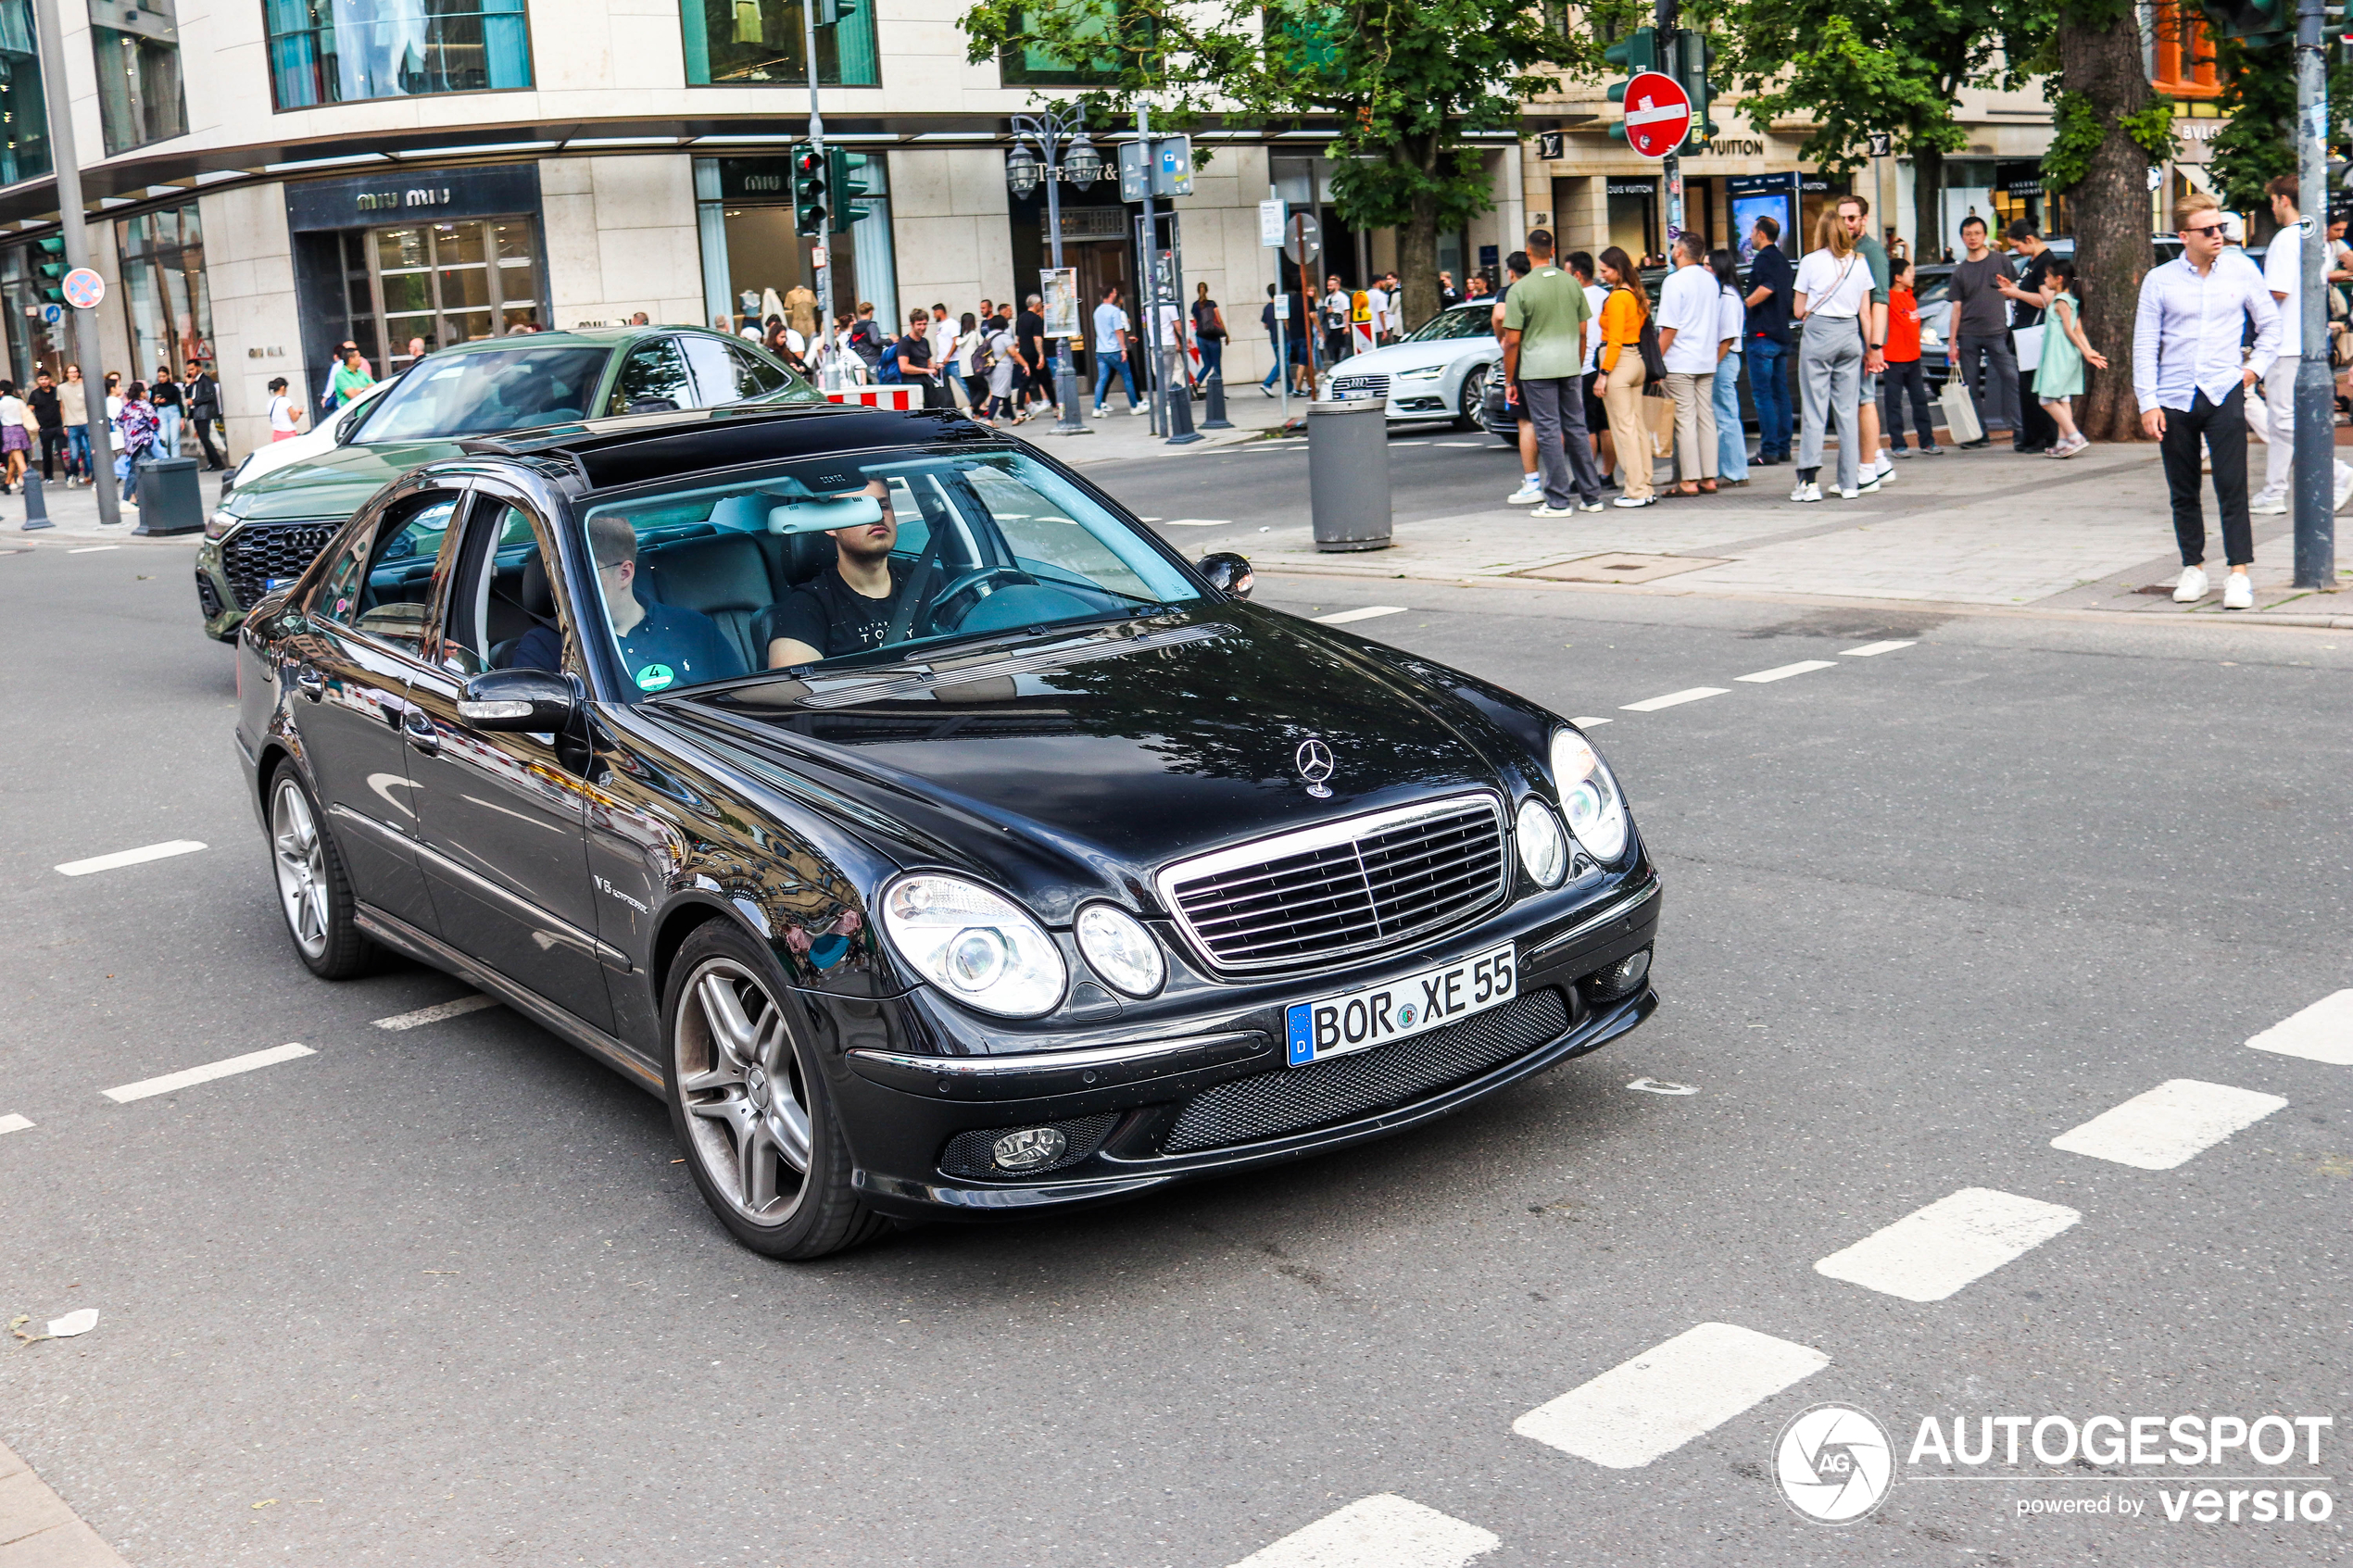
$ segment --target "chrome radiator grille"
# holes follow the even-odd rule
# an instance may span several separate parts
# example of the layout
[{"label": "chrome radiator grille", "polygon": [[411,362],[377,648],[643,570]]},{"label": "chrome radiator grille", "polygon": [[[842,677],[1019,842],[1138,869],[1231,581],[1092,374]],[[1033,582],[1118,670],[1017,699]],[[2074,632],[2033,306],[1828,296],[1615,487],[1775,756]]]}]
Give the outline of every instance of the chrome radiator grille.
[{"label": "chrome radiator grille", "polygon": [[1495,797],[1481,792],[1331,822],[1178,863],[1158,877],[1164,899],[1200,952],[1216,967],[1231,971],[1299,968],[1435,934],[1487,908],[1504,892],[1509,872],[1501,805]]},{"label": "chrome radiator grille", "polygon": [[1390,378],[1385,374],[1359,374],[1355,375],[1337,375],[1331,380],[1330,390],[1334,397],[1352,400],[1387,399]]},{"label": "chrome radiator grille", "polygon": [[248,608],[265,594],[269,582],[300,575],[342,525],[335,521],[290,524],[249,524],[231,536],[222,546],[222,560],[238,609]]}]

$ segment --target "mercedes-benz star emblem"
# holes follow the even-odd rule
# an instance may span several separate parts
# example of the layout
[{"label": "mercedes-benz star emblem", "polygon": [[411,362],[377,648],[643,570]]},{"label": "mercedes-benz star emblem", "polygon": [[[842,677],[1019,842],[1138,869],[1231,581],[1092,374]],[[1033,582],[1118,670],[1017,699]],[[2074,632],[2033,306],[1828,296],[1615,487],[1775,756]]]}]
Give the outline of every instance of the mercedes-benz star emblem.
[{"label": "mercedes-benz star emblem", "polygon": [[1335,771],[1334,757],[1329,747],[1321,738],[1312,736],[1301,743],[1295,753],[1295,765],[1302,778],[1306,782],[1308,794],[1315,799],[1330,798],[1332,792],[1326,784]]}]

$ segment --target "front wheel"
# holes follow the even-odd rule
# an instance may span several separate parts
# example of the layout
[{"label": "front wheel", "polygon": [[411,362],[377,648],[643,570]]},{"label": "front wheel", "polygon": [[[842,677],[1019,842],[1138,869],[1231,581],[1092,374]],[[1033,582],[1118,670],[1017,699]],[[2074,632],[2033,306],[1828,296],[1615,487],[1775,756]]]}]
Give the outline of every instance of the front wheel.
[{"label": "front wheel", "polygon": [[310,792],[291,761],[281,763],[271,784],[269,814],[271,854],[279,904],[290,938],[304,964],[321,978],[340,980],[362,974],[373,967],[378,950],[356,924],[354,894],[342,859]]},{"label": "front wheel", "polygon": [[858,1244],[887,1228],[889,1221],[863,1206],[850,1186],[850,1155],[824,1085],[778,999],[788,994],[770,955],[746,933],[725,922],[712,922],[689,935],[673,965],[663,1005],[665,1094],[695,1181],[711,1210],[739,1243],[766,1256],[796,1261],[818,1258]]},{"label": "front wheel", "polygon": [[1477,432],[1481,426],[1489,371],[1486,366],[1477,366],[1466,372],[1458,397],[1458,408],[1454,422],[1455,429],[1466,432]]}]

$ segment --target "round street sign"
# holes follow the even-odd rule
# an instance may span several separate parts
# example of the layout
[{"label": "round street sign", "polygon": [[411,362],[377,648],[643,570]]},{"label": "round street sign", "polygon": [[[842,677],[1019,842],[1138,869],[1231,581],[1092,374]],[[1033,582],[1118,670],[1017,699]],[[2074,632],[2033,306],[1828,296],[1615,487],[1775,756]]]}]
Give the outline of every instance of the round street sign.
[{"label": "round street sign", "polygon": [[1322,252],[1321,224],[1314,214],[1302,211],[1292,213],[1286,222],[1283,250],[1286,257],[1295,264],[1302,263]]},{"label": "round street sign", "polygon": [[1680,147],[1689,132],[1692,116],[1690,101],[1683,88],[1672,78],[1661,73],[1645,72],[1635,75],[1626,86],[1624,127],[1629,146],[1638,155],[1662,160]]},{"label": "round street sign", "polygon": [[105,293],[105,283],[101,276],[94,270],[80,267],[67,273],[62,281],[61,289],[68,303],[78,308],[94,308],[102,302]]}]

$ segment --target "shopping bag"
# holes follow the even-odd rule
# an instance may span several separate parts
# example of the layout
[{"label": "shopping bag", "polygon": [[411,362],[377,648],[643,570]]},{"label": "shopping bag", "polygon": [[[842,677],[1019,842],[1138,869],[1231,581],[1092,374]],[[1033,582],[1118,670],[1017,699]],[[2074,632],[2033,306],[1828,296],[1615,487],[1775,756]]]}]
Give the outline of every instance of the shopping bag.
[{"label": "shopping bag", "polygon": [[1663,394],[1656,395],[1645,395],[1641,401],[1651,435],[1654,455],[1657,458],[1671,458],[1674,452],[1676,436],[1676,410],[1674,398]]},{"label": "shopping bag", "polygon": [[1963,374],[1957,368],[1946,380],[1940,393],[1939,401],[1952,441],[1957,444],[1964,444],[1982,439],[1984,433]]},{"label": "shopping bag", "polygon": [[2016,364],[2021,373],[2032,373],[2039,368],[2039,360],[2045,326],[2039,325],[2015,329],[2012,334]]}]

